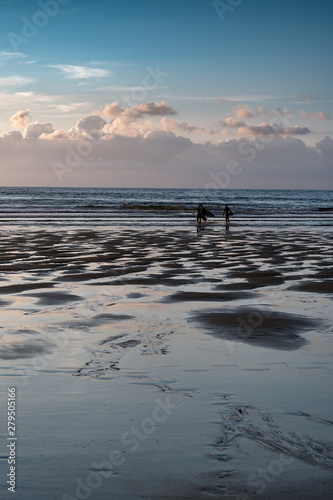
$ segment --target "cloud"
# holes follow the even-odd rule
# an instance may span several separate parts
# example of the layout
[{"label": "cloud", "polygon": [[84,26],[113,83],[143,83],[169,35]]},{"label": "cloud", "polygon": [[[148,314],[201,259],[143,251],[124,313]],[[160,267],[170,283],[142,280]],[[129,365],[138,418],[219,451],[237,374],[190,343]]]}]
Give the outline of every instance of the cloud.
[{"label": "cloud", "polygon": [[305,118],[312,118],[318,120],[330,120],[331,118],[330,116],[325,113],[321,111],[314,113],[307,112],[303,110],[300,110],[300,116],[304,117]]},{"label": "cloud", "polygon": [[225,98],[217,98],[215,101],[215,102],[220,103],[228,103],[230,102],[229,99]]},{"label": "cloud", "polygon": [[30,120],[30,111],[29,109],[25,111],[19,111],[16,113],[11,117],[10,116],[10,121],[15,125],[22,127],[26,127]]},{"label": "cloud", "polygon": [[[15,129],[0,136],[0,173],[4,185],[64,185],[111,186],[212,187],[217,178],[229,179],[226,185],[214,187],[258,187],[333,188],[333,176],[332,163],[333,141],[327,137],[314,146],[307,146],[301,138],[311,132],[308,127],[289,126],[287,117],[277,117],[276,123],[253,124],[236,117],[228,117],[220,124],[231,129],[219,131],[220,137],[230,136],[225,140],[216,140],[216,130],[209,131],[185,121],[175,121],[173,115],[179,113],[165,101],[144,103],[133,107],[123,107],[117,102],[112,102],[100,110],[72,122],[77,123],[67,131],[56,129],[49,121],[28,123],[29,110],[15,112],[12,117],[12,123],[16,126],[26,124],[23,134]],[[188,139],[187,134],[202,134],[211,134],[211,142]],[[40,95],[41,103],[46,109],[56,103],[47,96]],[[228,175],[229,162],[237,166],[237,175]],[[26,92],[21,95],[28,103],[36,95]],[[243,109],[248,114],[249,109],[245,105],[236,109]],[[263,108],[262,113],[269,112]],[[258,112],[250,110],[257,116]]]},{"label": "cloud", "polygon": [[154,130],[156,129],[151,121],[146,120],[143,122],[136,121],[134,118],[128,115],[121,115],[113,120],[112,122],[106,124],[103,130],[104,135],[102,139],[109,139],[116,136],[129,137],[136,137]]},{"label": "cloud", "polygon": [[[308,118],[318,120],[328,120],[332,118],[322,111],[312,113],[302,110],[296,112],[289,108],[284,109],[279,106],[274,108],[271,110],[265,109],[262,105],[258,107],[255,112],[247,105],[245,106],[237,106],[232,109],[237,118],[264,117],[268,118],[273,117],[279,117],[294,118],[298,115],[304,118]],[[221,122],[221,126],[235,127],[238,125],[232,125],[232,118],[228,118],[223,122]]]},{"label": "cloud", "polygon": [[78,139],[72,133],[61,130],[57,129],[59,130],[55,130],[52,132],[48,133],[44,133],[39,136],[40,139],[52,141],[55,140],[60,140],[73,141]]},{"label": "cloud", "polygon": [[253,118],[255,115],[251,108],[247,105],[238,105],[234,107],[233,106],[232,110],[236,118],[242,119]]},{"label": "cloud", "polygon": [[309,101],[311,100],[311,96],[308,94],[302,94],[298,92],[294,92],[291,97],[291,100],[294,101]]},{"label": "cloud", "polygon": [[26,57],[25,54],[24,54],[20,52],[1,51],[0,52],[0,61],[5,62],[12,60],[18,59]]},{"label": "cloud", "polygon": [[281,107],[275,107],[272,111],[268,110],[262,106],[259,106],[255,112],[255,116],[260,117],[285,116],[283,117],[290,116],[295,116],[295,114],[290,108],[286,109],[282,109]]},{"label": "cloud", "polygon": [[191,125],[186,121],[187,122],[178,123],[173,120],[169,118],[163,117],[161,121],[162,126],[165,131],[182,131],[186,133],[189,133],[200,134],[205,132],[205,129],[203,127],[199,127]]},{"label": "cloud", "polygon": [[295,113],[290,109],[282,109],[281,107],[277,107],[273,109],[273,114],[275,115],[282,116],[295,115]]},{"label": "cloud", "polygon": [[21,132],[17,131],[9,131],[11,132],[7,132],[1,135],[0,137],[4,139],[15,140],[22,140],[23,138]]},{"label": "cloud", "polygon": [[49,123],[41,123],[36,122],[29,124],[24,131],[23,135],[24,139],[36,139],[40,137],[41,135],[45,134],[49,134],[54,132],[53,126]]},{"label": "cloud", "polygon": [[246,123],[240,120],[238,120],[232,117],[227,117],[225,120],[220,122],[219,125],[222,127],[230,127],[234,128],[245,127],[246,125]]},{"label": "cloud", "polygon": [[20,86],[24,86],[34,82],[34,79],[28,77],[16,76],[11,76],[9,77],[4,77],[0,78],[0,85],[6,87]]},{"label": "cloud", "polygon": [[317,143],[316,146],[317,149],[320,153],[323,159],[327,161],[327,164],[331,167],[329,167],[331,171],[332,169],[333,148],[333,140],[327,136],[326,137]]},{"label": "cloud", "polygon": [[254,111],[247,105],[239,105],[231,109],[236,117],[237,118],[245,119],[249,118],[260,117],[286,116],[295,116],[295,114],[290,108],[286,109],[282,109],[281,107],[276,107],[272,110],[268,110],[262,105],[258,107],[256,111]]},{"label": "cloud", "polygon": [[130,112],[132,116],[139,118],[145,115],[154,116],[177,115],[177,111],[172,108],[166,101],[163,101],[155,103],[151,102],[138,105],[132,108],[130,108]]},{"label": "cloud", "polygon": [[286,128],[281,127],[282,129],[282,131],[280,132],[276,132],[278,133],[286,135],[305,135],[311,133],[311,131],[309,128],[305,127],[301,127],[297,125],[296,126],[284,127]]},{"label": "cloud", "polygon": [[83,66],[65,65],[49,65],[49,67],[61,70],[67,79],[82,79],[99,78],[108,76],[112,75],[110,71],[104,69],[92,68]]},{"label": "cloud", "polygon": [[[308,146],[299,138],[274,133],[265,136],[262,129],[260,136],[210,142],[195,143],[188,138],[176,135],[171,131],[156,130],[138,131],[132,136],[109,133],[107,128],[120,127],[126,117],[121,116],[103,126],[105,120],[95,115],[82,118],[75,126],[76,134],[54,129],[50,123],[36,123],[29,124],[22,138],[21,132],[13,131],[2,135],[0,139],[0,155],[2,159],[0,174],[5,185],[39,185],[136,186],[187,187],[278,188],[333,188],[333,173],[332,164],[333,140],[327,137],[312,147]],[[237,175],[227,175],[229,162],[237,166]],[[101,135],[101,141],[91,140],[88,134],[98,131]],[[137,126],[137,122],[130,122],[129,128]],[[275,125],[261,124],[272,127],[276,133]],[[140,125],[144,128],[149,125],[145,122]]]},{"label": "cloud", "polygon": [[103,134],[103,129],[107,123],[104,119],[97,115],[92,115],[81,118],[77,123],[70,131],[70,134],[74,135],[83,136],[87,135],[95,139],[101,137]]},{"label": "cloud", "polygon": [[107,104],[100,113],[104,116],[113,118],[121,115],[124,113],[124,109],[122,108],[118,102],[114,102],[110,104]]},{"label": "cloud", "polygon": [[[175,115],[179,113],[174,109],[165,101],[143,103],[132,107],[122,108],[118,102],[114,102],[105,106],[101,111],[96,111],[96,115],[100,115],[106,117],[113,118],[113,121],[105,124],[103,131],[106,135],[118,135],[126,137],[135,137],[142,133],[145,133],[156,128],[148,119],[160,116]],[[199,133],[199,127],[192,127],[186,122],[179,125],[174,122],[170,122],[168,130],[182,130],[188,132]],[[167,126],[166,123],[163,128],[166,130]],[[144,122],[139,121],[146,118]]]},{"label": "cloud", "polygon": [[257,109],[256,114],[257,116],[262,117],[270,116],[270,112],[265,108],[263,106],[259,106]]},{"label": "cloud", "polygon": [[75,102],[76,95],[71,95],[65,96],[70,103],[63,104],[64,96],[62,95],[52,95],[38,94],[33,92],[25,93],[21,93],[16,93],[16,97],[27,100],[28,99],[32,102],[37,106],[40,106],[42,103],[43,108],[47,107],[49,109],[55,109],[60,111],[66,113],[73,111],[81,110],[82,113],[83,110],[88,108],[91,109],[92,103],[88,101],[79,102]]},{"label": "cloud", "polygon": [[91,109],[92,103],[90,102],[76,102],[78,103],[64,104],[51,104],[53,103],[48,104],[48,109],[54,109],[58,110],[63,113],[71,113],[71,112],[80,110],[81,112],[85,109]]},{"label": "cloud", "polygon": [[238,128],[238,132],[242,135],[246,136],[267,135],[305,135],[311,132],[307,127],[301,127],[297,125],[295,126],[285,127],[279,124],[272,124],[262,123],[258,125],[251,124]]},{"label": "cloud", "polygon": [[122,108],[118,102],[114,102],[105,106],[100,112],[97,112],[97,114],[101,114],[102,116],[113,117],[125,116],[129,118],[135,119],[139,119],[145,116],[157,116],[176,115],[179,113],[166,103],[166,101],[156,102],[157,103],[152,102],[144,103],[132,107]]}]

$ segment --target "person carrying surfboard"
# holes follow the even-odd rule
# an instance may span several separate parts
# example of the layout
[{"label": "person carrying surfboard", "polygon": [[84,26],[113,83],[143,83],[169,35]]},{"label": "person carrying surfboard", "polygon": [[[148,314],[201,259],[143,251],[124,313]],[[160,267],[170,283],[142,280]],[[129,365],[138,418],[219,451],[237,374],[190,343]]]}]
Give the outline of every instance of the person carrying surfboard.
[{"label": "person carrying surfboard", "polygon": [[204,206],[200,203],[196,209],[194,211],[198,212],[197,213],[197,223],[200,224],[201,224],[202,220],[205,221],[207,221],[206,214],[206,210]]},{"label": "person carrying surfboard", "polygon": [[229,218],[230,215],[233,215],[232,211],[230,209],[226,203],[225,206],[223,213],[223,216],[225,216],[225,220],[227,225],[230,223]]}]

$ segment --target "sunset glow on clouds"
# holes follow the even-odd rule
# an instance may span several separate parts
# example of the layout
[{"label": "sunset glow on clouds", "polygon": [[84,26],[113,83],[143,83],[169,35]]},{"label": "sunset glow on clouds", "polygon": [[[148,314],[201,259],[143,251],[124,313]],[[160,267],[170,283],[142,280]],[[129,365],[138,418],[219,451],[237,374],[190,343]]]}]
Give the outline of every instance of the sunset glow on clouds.
[{"label": "sunset glow on clouds", "polygon": [[[32,22],[39,7],[22,1],[2,1],[2,33],[17,33],[16,46],[10,46],[11,34],[0,46],[0,150],[2,182],[6,185],[74,185],[220,187],[212,185],[212,179],[233,160],[241,167],[241,173],[231,180],[230,187],[333,187],[332,162],[332,120],[333,106],[331,73],[328,69],[330,33],[325,10],[313,12],[305,2],[290,5],[284,2],[270,11],[258,1],[250,6],[243,2],[222,23],[211,4],[202,0],[164,5],[145,1],[139,6],[134,2],[124,5],[71,1],[59,7],[58,12],[32,36],[23,40],[22,16]],[[270,35],[264,48],[259,40],[265,29],[262,19],[276,24],[284,17],[285,35],[278,48]],[[321,43],[309,42],[305,27],[310,23],[321,32]],[[295,30],[305,46],[289,55],[288,43],[295,38]],[[245,51],[236,35],[240,28],[247,36],[248,46]],[[301,62],[306,50],[311,58],[311,70]],[[260,28],[260,36],[253,35],[256,22]],[[220,51],[227,39],[229,49],[224,53]],[[54,165],[62,165],[62,174],[55,170]],[[324,2],[326,10],[332,11],[331,3]],[[304,16],[300,21],[299,5]]]}]

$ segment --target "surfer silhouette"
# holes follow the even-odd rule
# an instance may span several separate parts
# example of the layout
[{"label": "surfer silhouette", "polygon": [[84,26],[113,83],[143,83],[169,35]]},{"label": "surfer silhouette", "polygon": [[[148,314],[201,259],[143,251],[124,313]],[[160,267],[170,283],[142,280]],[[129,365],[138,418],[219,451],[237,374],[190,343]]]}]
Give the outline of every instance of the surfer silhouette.
[{"label": "surfer silhouette", "polygon": [[200,224],[201,224],[202,221],[207,221],[206,215],[206,211],[205,207],[201,204],[199,204],[197,208],[193,211],[195,212],[196,210],[197,214],[197,223]]},{"label": "surfer silhouette", "polygon": [[228,224],[230,223],[229,216],[234,214],[232,212],[226,203],[224,208],[223,215],[224,217],[225,215],[225,219],[226,225],[230,225]]}]

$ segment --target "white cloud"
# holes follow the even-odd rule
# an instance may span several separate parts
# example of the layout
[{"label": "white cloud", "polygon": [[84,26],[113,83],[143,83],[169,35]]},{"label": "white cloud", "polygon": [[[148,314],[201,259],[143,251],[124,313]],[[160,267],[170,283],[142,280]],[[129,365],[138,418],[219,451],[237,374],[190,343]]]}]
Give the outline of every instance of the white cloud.
[{"label": "white cloud", "polygon": [[[103,131],[107,136],[114,135],[118,135],[126,137],[136,137],[151,130],[157,129],[149,120],[155,117],[170,115],[176,115],[177,111],[172,108],[166,101],[143,103],[132,107],[122,108],[118,102],[114,102],[105,106],[101,111],[96,111],[96,114],[108,117],[113,118],[113,121],[105,125]],[[199,129],[195,126],[191,131],[191,127],[186,121],[179,126],[172,122],[173,126],[169,126],[168,130],[180,130],[197,133]],[[141,122],[142,118],[146,120]],[[166,124],[164,128],[166,131]]]},{"label": "white cloud", "polygon": [[1,135],[0,137],[4,139],[16,140],[22,140],[23,138],[21,132],[17,131],[14,130],[14,131],[7,132]]},{"label": "white cloud", "polygon": [[34,79],[28,77],[16,76],[11,76],[9,77],[4,77],[0,78],[0,84],[4,87],[9,87],[24,86],[34,82]]},{"label": "white cloud", "polygon": [[20,52],[0,51],[0,61],[6,62],[9,61],[26,57],[25,54],[24,54]]},{"label": "white cloud", "polygon": [[71,134],[80,136],[81,135],[87,135],[95,139],[101,137],[103,134],[102,130],[107,123],[104,119],[97,115],[92,115],[81,118],[77,123],[70,131]]},{"label": "white cloud", "polygon": [[59,111],[63,113],[70,113],[74,111],[81,111],[81,112],[86,109],[91,109],[92,103],[90,102],[76,102],[78,103],[62,104],[49,104],[48,107],[50,109],[54,109]]},{"label": "white cloud", "polygon": [[23,135],[24,139],[35,139],[39,138],[42,134],[49,134],[54,132],[53,126],[49,123],[41,123],[35,122],[30,124],[29,124],[24,131]]},{"label": "white cloud", "polygon": [[66,65],[48,65],[50,67],[61,70],[67,79],[84,79],[97,78],[106,77],[111,75],[110,71],[104,69],[94,68],[84,66]]}]

